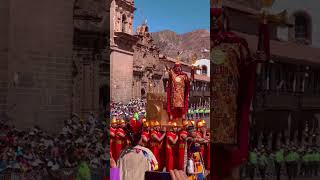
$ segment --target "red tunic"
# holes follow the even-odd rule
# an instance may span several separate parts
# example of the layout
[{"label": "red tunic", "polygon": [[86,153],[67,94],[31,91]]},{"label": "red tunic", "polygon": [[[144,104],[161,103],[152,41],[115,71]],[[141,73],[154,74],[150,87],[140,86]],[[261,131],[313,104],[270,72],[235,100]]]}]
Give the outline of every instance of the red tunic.
[{"label": "red tunic", "polygon": [[161,162],[162,162],[160,158],[160,142],[156,139],[152,137],[155,136],[158,138],[162,138],[160,137],[162,136],[160,132],[153,130],[151,132],[150,145],[150,149],[156,158],[158,162],[159,170],[161,166]]},{"label": "red tunic", "polygon": [[115,149],[116,141],[115,136],[116,138],[116,129],[111,127],[110,128],[110,150],[112,157],[115,153]]},{"label": "red tunic", "polygon": [[116,141],[115,146],[115,150],[113,156],[114,160],[117,161],[120,155],[121,151],[125,148],[127,140],[126,136],[125,138],[125,133],[123,129],[122,128],[118,128],[116,132],[116,136],[115,139]]},{"label": "red tunic", "polygon": [[150,133],[147,131],[143,131],[141,136],[142,140],[142,146],[147,147],[149,147]]},{"label": "red tunic", "polygon": [[173,144],[171,140],[175,140],[177,136],[178,135],[172,132],[167,132],[166,137],[167,135],[166,148],[166,170],[169,171],[174,169],[175,168],[174,165],[175,164],[174,162],[175,158],[174,160],[176,145],[177,144]]},{"label": "red tunic", "polygon": [[186,143],[185,138],[186,138],[188,134],[187,131],[183,130],[179,132],[178,148],[177,152],[178,156],[177,155],[178,159],[177,168],[179,170],[184,170],[184,156]]}]

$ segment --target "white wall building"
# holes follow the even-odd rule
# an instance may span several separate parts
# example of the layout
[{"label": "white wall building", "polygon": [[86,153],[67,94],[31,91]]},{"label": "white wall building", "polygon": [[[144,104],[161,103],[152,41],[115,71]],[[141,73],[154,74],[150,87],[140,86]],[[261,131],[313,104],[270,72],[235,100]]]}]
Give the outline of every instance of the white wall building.
[{"label": "white wall building", "polygon": [[210,77],[210,60],[208,59],[200,59],[196,61],[193,65],[195,66],[199,66],[201,69],[202,70],[198,70],[197,69],[196,74],[201,75],[205,75],[209,77]]},{"label": "white wall building", "polygon": [[319,12],[320,8],[320,0],[278,0],[274,2],[271,12],[277,13],[283,10],[287,10],[290,23],[292,23],[294,27],[286,28],[282,28],[284,27],[278,29],[278,39],[285,41],[296,41],[299,43],[307,44],[316,47],[320,47],[320,16]]}]

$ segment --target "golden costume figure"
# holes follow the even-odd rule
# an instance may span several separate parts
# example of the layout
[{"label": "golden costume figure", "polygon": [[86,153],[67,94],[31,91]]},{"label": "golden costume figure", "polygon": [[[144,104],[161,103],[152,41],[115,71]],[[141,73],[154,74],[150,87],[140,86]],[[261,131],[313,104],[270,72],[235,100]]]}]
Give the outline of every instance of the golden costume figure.
[{"label": "golden costume figure", "polygon": [[167,111],[170,116],[170,120],[172,118],[182,118],[186,113],[188,109],[188,99],[190,88],[190,82],[188,77],[187,74],[182,71],[181,63],[177,62],[176,62],[174,66],[169,72],[169,80],[167,90]]}]

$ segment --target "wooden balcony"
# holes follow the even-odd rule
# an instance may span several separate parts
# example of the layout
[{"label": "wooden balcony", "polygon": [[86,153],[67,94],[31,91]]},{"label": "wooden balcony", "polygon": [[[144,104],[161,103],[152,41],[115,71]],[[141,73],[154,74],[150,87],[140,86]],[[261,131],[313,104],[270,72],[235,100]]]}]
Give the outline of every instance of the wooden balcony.
[{"label": "wooden balcony", "polygon": [[275,109],[282,110],[291,109],[295,109],[299,108],[299,96],[292,92],[275,92],[268,91],[264,92],[258,92],[254,98],[254,108],[257,109]]},{"label": "wooden balcony", "polygon": [[313,95],[309,94],[311,95],[301,95],[300,100],[301,104],[301,108],[304,109],[318,109],[319,111],[320,107],[320,95]]}]

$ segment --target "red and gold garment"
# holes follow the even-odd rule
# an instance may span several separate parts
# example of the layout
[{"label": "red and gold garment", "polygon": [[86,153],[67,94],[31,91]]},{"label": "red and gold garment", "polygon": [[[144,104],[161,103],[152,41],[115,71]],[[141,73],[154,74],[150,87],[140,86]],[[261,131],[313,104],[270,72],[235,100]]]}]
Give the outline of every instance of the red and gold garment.
[{"label": "red and gold garment", "polygon": [[122,128],[118,128],[116,132],[115,143],[115,148],[113,156],[114,160],[117,161],[119,157],[121,152],[126,146],[127,142],[127,138],[125,137],[125,133],[123,129]]},{"label": "red and gold garment", "polygon": [[[252,61],[247,42],[233,33],[228,31],[228,21],[222,22],[222,20],[228,20],[222,8],[211,8],[211,22],[216,22],[211,25],[213,30],[210,37],[211,41],[211,85],[211,108],[210,112],[211,118],[211,122],[210,126],[212,131],[211,136],[211,148],[213,159],[213,179],[219,179],[230,176],[232,169],[238,167],[246,160],[248,153],[249,115],[251,102],[253,94],[256,69],[256,63]],[[234,146],[234,148],[228,148],[222,145]],[[221,27],[222,24],[226,26]]]},{"label": "red and gold garment", "polygon": [[142,146],[147,147],[149,147],[150,134],[149,131],[143,131],[141,136],[142,140]]},{"label": "red and gold garment", "polygon": [[160,132],[153,130],[151,132],[150,145],[150,149],[156,158],[158,162],[159,166],[160,167],[162,160],[161,162],[160,155],[160,146],[161,142],[160,142],[156,139],[152,137],[155,136],[158,138],[161,138],[162,134]]},{"label": "red and gold garment", "polygon": [[246,44],[242,43],[240,38],[231,33],[225,35],[224,40],[230,40],[234,38],[235,42],[228,42],[223,41],[215,45],[212,49],[211,57],[212,61],[211,65],[211,69],[212,95],[212,104],[211,119],[212,123],[211,127],[213,131],[212,137],[213,143],[218,144],[238,145],[238,136],[239,120],[238,113],[239,89],[240,77],[242,72],[250,63],[249,53]]},{"label": "red and gold garment", "polygon": [[[167,110],[168,114],[173,116],[173,118],[179,118],[183,117],[186,113],[188,109],[188,99],[190,88],[190,83],[187,74],[181,71],[180,72],[176,72],[173,70],[171,70],[169,76],[170,74],[169,81],[167,91]],[[177,66],[181,66],[179,65],[175,65],[175,67]]]},{"label": "red and gold garment", "polygon": [[178,159],[177,168],[179,170],[184,170],[184,161],[185,151],[186,143],[186,139],[188,135],[187,131],[183,130],[179,132],[178,148],[177,152],[178,156],[177,155]]},{"label": "red and gold garment", "polygon": [[116,138],[115,140],[116,134],[116,128],[114,128],[110,127],[110,151],[112,156],[112,158],[115,152]]},{"label": "red and gold garment", "polygon": [[176,144],[173,144],[172,141],[173,141],[177,138],[177,134],[173,132],[167,132],[166,137],[167,135],[166,148],[166,170],[169,171],[174,169],[175,167],[175,160]]}]

